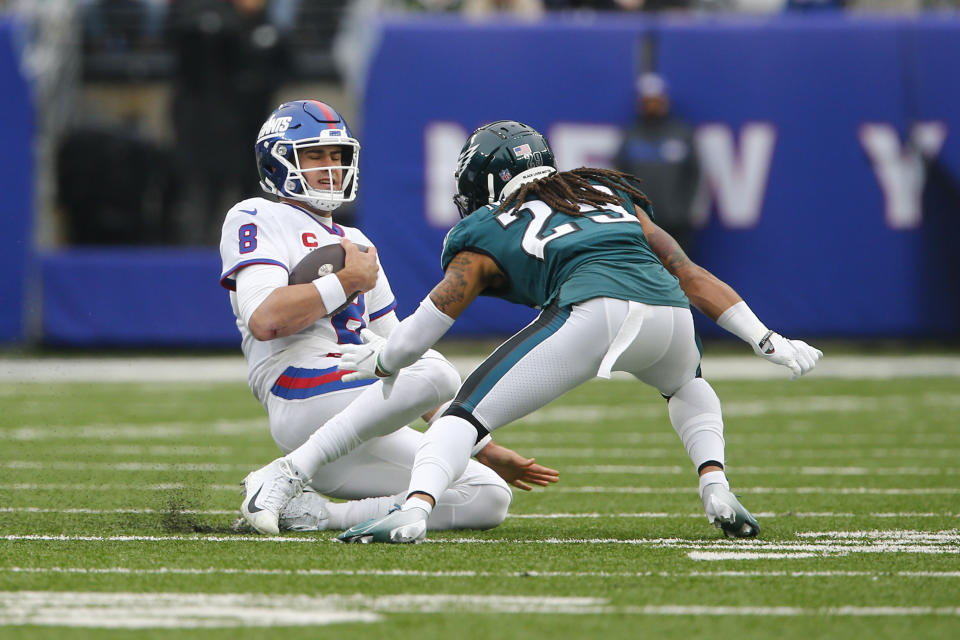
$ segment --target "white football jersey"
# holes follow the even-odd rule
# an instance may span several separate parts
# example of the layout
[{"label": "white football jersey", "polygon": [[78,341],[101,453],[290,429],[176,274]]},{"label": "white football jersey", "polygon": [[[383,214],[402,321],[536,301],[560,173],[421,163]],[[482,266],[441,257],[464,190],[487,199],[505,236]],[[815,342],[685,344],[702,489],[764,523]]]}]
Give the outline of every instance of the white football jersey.
[{"label": "white football jersey", "polygon": [[359,333],[369,322],[395,309],[396,301],[381,265],[376,285],[335,316],[327,316],[293,335],[261,342],[252,336],[239,311],[236,292],[236,273],[245,266],[257,264],[277,265],[288,272],[308,254],[318,247],[339,242],[343,236],[358,244],[374,245],[359,229],[334,224],[331,218],[318,216],[299,206],[256,197],[239,202],[228,211],[222,229],[220,248],[222,263],[221,285],[230,290],[230,300],[242,338],[242,349],[248,363],[251,387],[255,389],[263,387],[257,379],[261,369],[273,369],[272,364],[295,363],[298,355],[323,356],[328,353],[340,353],[339,345],[346,343],[362,344]]}]

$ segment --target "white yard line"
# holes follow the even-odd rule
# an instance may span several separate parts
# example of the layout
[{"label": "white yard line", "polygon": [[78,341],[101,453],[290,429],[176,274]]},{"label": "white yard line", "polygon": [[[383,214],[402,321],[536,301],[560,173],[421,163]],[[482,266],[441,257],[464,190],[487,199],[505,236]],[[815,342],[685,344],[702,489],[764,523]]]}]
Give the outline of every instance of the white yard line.
[{"label": "white yard line", "polygon": [[214,628],[292,626],[311,626],[353,622],[380,622],[384,613],[447,614],[451,612],[497,615],[510,614],[675,616],[756,616],[760,617],[839,616],[960,616],[960,607],[900,606],[839,606],[816,608],[788,606],[758,606],[746,607],[673,604],[622,607],[610,604],[609,598],[465,594],[417,594],[370,596],[359,594],[330,594],[321,596],[246,594],[16,591],[0,593],[0,625],[30,625],[95,628]]},{"label": "white yard line", "polygon": [[[960,487],[912,488],[836,487],[758,487],[742,485],[734,490],[746,494],[812,494],[835,495],[947,495],[960,494]],[[609,493],[622,494],[696,494],[696,488],[667,487],[603,486],[590,486],[570,487],[558,486],[547,489],[551,492],[601,494]]]},{"label": "white yard line", "polygon": [[[937,555],[960,555],[960,531],[954,529],[937,532],[890,530],[884,538],[881,531],[865,540],[854,537],[827,534],[824,538],[814,538],[798,542],[745,539],[733,543],[723,539],[696,541],[677,538],[630,539],[608,538],[581,539],[573,538],[556,538],[513,540],[469,538],[429,538],[426,542],[436,544],[533,545],[627,545],[686,550],[693,560],[781,558],[847,555],[851,553],[903,553]],[[245,543],[251,542],[318,543],[331,542],[333,538],[323,534],[317,537],[168,535],[100,536],[35,535],[4,535],[0,539],[8,541],[61,542],[154,542]]]},{"label": "white yard line", "polygon": [[[170,512],[164,509],[140,508],[95,509],[89,508],[53,508],[31,507],[1,507],[0,513],[28,513],[47,514],[52,513],[78,515],[103,515],[126,514],[165,514]],[[176,513],[195,515],[239,515],[239,509],[229,510],[199,510],[185,509],[176,511]]]},{"label": "white yard line", "polygon": [[126,423],[78,425],[24,425],[11,429],[0,430],[0,439],[25,441],[44,440],[64,440],[89,439],[99,441],[112,441],[120,439],[146,440],[187,438],[195,439],[199,436],[227,436],[266,433],[270,430],[265,416],[243,421],[223,421],[133,424]]},{"label": "white yard line", "polygon": [[[870,476],[874,475],[891,476],[900,475],[923,476],[954,475],[960,474],[960,470],[953,468],[899,467],[865,467],[845,466],[841,467],[825,466],[797,466],[789,468],[790,475],[822,476],[832,475],[847,476]],[[691,471],[687,465],[654,466],[638,465],[574,465],[564,467],[563,471],[569,473],[612,474],[646,475],[687,474]],[[737,474],[780,475],[784,473],[784,466],[738,466],[730,468]]]},{"label": "white yard line", "polygon": [[[80,491],[84,492],[99,491],[206,491],[240,493],[240,484],[196,484],[181,482],[143,484],[115,483],[94,484],[86,483],[0,483],[0,490],[15,491]],[[837,487],[745,487],[741,486],[735,490],[742,494],[823,495],[900,495],[906,496],[929,495],[960,495],[960,487],[913,488]],[[575,487],[553,486],[545,490],[554,493],[666,495],[675,494],[696,495],[696,487],[601,486],[585,486]]]},{"label": "white yard line", "polygon": [[[104,462],[86,462],[47,460],[0,460],[0,468],[16,470],[99,471],[139,472],[146,471],[207,472],[243,472],[257,468],[257,462],[232,464],[220,463],[175,463],[118,461]],[[888,476],[904,475],[921,476],[960,475],[960,469],[950,468],[906,467],[856,467],[798,466],[790,470],[790,475],[821,476],[871,476],[875,475]],[[688,474],[691,470],[685,465],[648,466],[642,465],[571,465],[564,468],[565,473],[645,475],[669,475]],[[779,475],[783,473],[783,466],[744,466],[735,468],[736,474]]]},{"label": "white yard line", "polygon": [[[209,383],[230,382],[246,384],[247,372],[244,360],[238,355],[199,357],[148,357],[0,359],[0,382],[132,382]],[[810,375],[823,378],[861,378],[880,379],[933,376],[960,377],[960,356],[831,356],[829,352]],[[790,372],[748,354],[741,356],[711,356],[707,354],[703,362],[704,375],[711,380],[749,380],[786,379]],[[469,374],[482,360],[476,357],[452,357],[452,361],[462,375]],[[618,379],[625,374],[614,374]]]},{"label": "white yard line", "polygon": [[[701,519],[705,517],[703,513],[650,512],[622,513],[594,513],[550,513],[508,514],[507,518],[516,519],[549,520],[554,519],[602,519],[609,518],[632,519],[685,518]],[[835,512],[790,512],[786,513],[764,512],[753,512],[757,518],[861,518],[865,517],[882,518],[927,518],[960,517],[959,513],[949,512],[893,512],[871,513]],[[72,514],[97,515],[128,514],[164,514],[170,511],[166,509],[138,508],[97,509],[93,508],[53,508],[29,506],[0,507],[0,513]],[[237,515],[239,510],[202,510],[184,509],[176,513],[200,515]]]},{"label": "white yard line", "polygon": [[174,567],[135,568],[125,567],[55,567],[0,567],[0,573],[31,574],[120,575],[239,575],[295,577],[401,577],[446,578],[481,577],[522,578],[534,577],[545,578],[648,578],[652,577],[669,578],[768,578],[772,577],[795,578],[824,578],[847,577],[882,578],[934,578],[955,579],[960,578],[960,571],[897,571],[893,572],[871,571],[704,571],[671,572],[665,571],[620,572],[616,571],[525,571],[499,572],[466,570],[458,571],[427,571],[400,569],[264,569],[213,567],[194,568]]},{"label": "white yard line", "polygon": [[191,463],[127,462],[123,461],[111,462],[82,462],[47,460],[42,461],[26,460],[11,460],[0,462],[0,468],[20,470],[88,471],[116,471],[131,472],[154,471],[199,472],[243,472],[257,468],[257,463],[241,464],[206,463]]}]

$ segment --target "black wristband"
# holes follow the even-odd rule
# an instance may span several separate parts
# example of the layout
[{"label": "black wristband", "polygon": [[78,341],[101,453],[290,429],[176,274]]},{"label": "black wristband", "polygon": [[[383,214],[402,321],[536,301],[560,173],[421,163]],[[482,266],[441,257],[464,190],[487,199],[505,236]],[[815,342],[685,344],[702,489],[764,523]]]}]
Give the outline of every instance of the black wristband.
[{"label": "black wristband", "polygon": [[757,347],[762,351],[766,350],[764,348],[770,338],[775,332],[772,330],[768,330],[767,332],[759,342]]}]

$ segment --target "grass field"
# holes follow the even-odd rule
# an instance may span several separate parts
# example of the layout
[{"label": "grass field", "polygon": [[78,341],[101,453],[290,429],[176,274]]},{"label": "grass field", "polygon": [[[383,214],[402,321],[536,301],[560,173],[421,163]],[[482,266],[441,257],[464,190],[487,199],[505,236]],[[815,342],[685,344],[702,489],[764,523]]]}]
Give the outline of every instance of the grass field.
[{"label": "grass field", "polygon": [[3,383],[0,387],[0,638],[279,638],[265,625],[312,637],[452,639],[483,638],[691,638],[700,635],[743,638],[960,638],[960,431],[960,378],[832,379],[814,377],[800,381],[714,381],[726,414],[729,474],[735,491],[759,519],[763,530],[758,540],[727,540],[705,522],[688,461],[666,418],[664,403],[654,391],[626,381],[592,382],[497,435],[500,441],[561,470],[560,485],[515,496],[511,517],[494,531],[435,533],[418,546],[339,545],[331,532],[269,538],[231,533],[243,474],[275,457],[262,411],[242,383],[190,381],[154,383]]}]

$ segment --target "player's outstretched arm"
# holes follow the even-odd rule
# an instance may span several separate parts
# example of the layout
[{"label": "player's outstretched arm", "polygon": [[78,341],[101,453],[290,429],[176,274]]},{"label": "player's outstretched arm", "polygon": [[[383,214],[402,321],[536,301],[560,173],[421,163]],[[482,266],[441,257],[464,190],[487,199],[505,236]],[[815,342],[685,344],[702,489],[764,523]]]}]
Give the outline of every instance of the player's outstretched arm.
[{"label": "player's outstretched arm", "polygon": [[559,481],[559,471],[536,463],[534,458],[525,458],[516,452],[495,442],[491,441],[475,456],[477,460],[492,469],[510,485],[526,491],[533,490],[527,482],[541,486],[548,486]]},{"label": "player's outstretched arm", "polygon": [[391,334],[389,340],[372,341],[362,345],[344,345],[339,368],[353,372],[343,377],[344,382],[375,377],[388,377],[417,360],[444,335],[460,314],[485,288],[498,286],[504,277],[492,260],[484,255],[466,251],[456,255],[448,266],[442,281],[437,284],[412,315],[404,319]]},{"label": "player's outstretched arm", "polygon": [[756,354],[772,362],[790,368],[793,380],[812,370],[824,353],[800,340],[790,340],[767,328],[757,317],[732,287],[690,260],[674,238],[655,224],[640,207],[635,207],[650,247],[665,266],[679,281],[691,304],[725,329],[750,344]]}]

